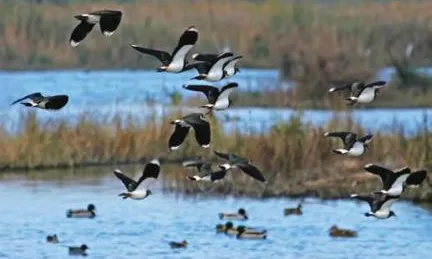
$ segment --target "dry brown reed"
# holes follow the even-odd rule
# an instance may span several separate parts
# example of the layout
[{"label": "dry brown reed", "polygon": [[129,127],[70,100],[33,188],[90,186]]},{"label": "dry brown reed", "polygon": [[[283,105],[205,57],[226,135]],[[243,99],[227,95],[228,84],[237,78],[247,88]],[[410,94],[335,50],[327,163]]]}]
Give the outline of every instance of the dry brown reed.
[{"label": "dry brown reed", "polygon": [[[35,113],[28,113],[21,123],[22,127],[18,133],[9,133],[4,129],[0,129],[0,165],[3,170],[30,169],[40,169],[50,167],[76,167],[86,165],[127,163],[143,162],[156,156],[165,162],[179,162],[189,158],[200,156],[216,162],[212,150],[238,153],[247,157],[262,169],[269,182],[267,186],[263,186],[241,173],[233,173],[228,177],[232,180],[218,187],[220,192],[230,192],[238,194],[246,193],[259,196],[297,195],[312,194],[328,197],[340,196],[352,190],[346,186],[365,186],[366,189],[377,188],[378,183],[370,184],[371,177],[361,171],[365,163],[378,163],[390,167],[409,166],[415,168],[423,167],[432,168],[429,148],[430,134],[420,133],[411,137],[404,136],[402,127],[396,124],[393,132],[376,134],[369,152],[362,158],[348,158],[332,154],[331,150],[342,143],[323,138],[324,130],[351,130],[361,133],[365,131],[350,121],[341,123],[337,118],[323,128],[304,124],[298,116],[287,122],[275,125],[269,133],[243,134],[236,131],[225,133],[215,119],[211,119],[212,129],[212,149],[199,149],[193,137],[188,138],[185,145],[177,151],[169,152],[167,145],[167,141],[172,131],[169,121],[180,116],[180,114],[169,115],[161,121],[157,119],[138,124],[132,120],[123,120],[118,116],[108,123],[98,123],[88,115],[83,115],[75,125],[61,120],[44,124],[39,123]],[[167,177],[167,181],[171,181],[177,185],[182,184],[188,191],[198,191],[197,186],[184,182],[185,170],[176,170],[180,172]],[[425,185],[413,195],[427,200],[432,198],[430,190],[429,179]]]}]

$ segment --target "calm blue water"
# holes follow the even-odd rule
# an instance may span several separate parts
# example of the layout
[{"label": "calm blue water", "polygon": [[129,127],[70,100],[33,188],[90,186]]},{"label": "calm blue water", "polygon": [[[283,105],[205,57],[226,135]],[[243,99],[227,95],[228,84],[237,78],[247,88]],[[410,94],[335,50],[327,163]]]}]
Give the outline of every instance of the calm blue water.
[{"label": "calm blue water", "polygon": [[[0,258],[67,258],[67,246],[86,244],[90,247],[89,258],[275,258],[429,258],[432,247],[432,212],[406,202],[400,202],[393,205],[398,217],[387,220],[377,220],[364,217],[361,212],[367,212],[367,205],[347,200],[325,201],[306,199],[302,216],[283,217],[282,212],[285,207],[294,207],[299,200],[283,199],[253,199],[234,197],[213,197],[183,196],[163,191],[161,180],[153,187],[153,196],[143,201],[122,200],[116,195],[123,190],[122,184],[106,169],[94,169],[107,172],[94,177],[90,175],[76,175],[66,172],[57,180],[46,180],[43,172],[36,172],[26,178],[15,175],[0,178],[0,212]],[[240,207],[245,207],[251,219],[241,224],[256,227],[268,229],[268,240],[241,240],[215,233],[214,226],[220,222],[216,213],[224,211],[235,211]],[[94,219],[67,219],[64,212],[68,209],[86,207],[88,203],[95,203],[98,216]],[[358,238],[350,239],[334,239],[328,236],[327,230],[334,224],[358,231]],[[187,249],[173,250],[167,245],[169,241],[187,239],[190,244]],[[47,234],[58,234],[60,240],[60,244],[49,244],[44,241]]]},{"label": "calm blue water", "polygon": [[[115,114],[126,115],[130,114],[137,120],[145,120],[154,115],[160,119],[164,114],[182,109],[186,113],[197,109],[193,107],[172,107],[169,95],[177,91],[185,99],[197,95],[192,92],[183,90],[181,86],[185,83],[198,83],[187,80],[193,76],[193,72],[178,74],[157,73],[153,71],[85,71],[74,70],[70,71],[20,72],[0,72],[0,87],[2,91],[0,98],[0,122],[11,131],[16,131],[19,127],[20,114],[28,111],[19,105],[9,107],[12,101],[29,93],[40,91],[46,94],[58,94],[65,93],[70,96],[70,102],[65,108],[57,112],[37,111],[41,120],[65,118],[72,122],[76,121],[83,112],[90,114],[96,119],[109,121]],[[377,109],[375,110],[355,110],[351,112],[337,113],[330,111],[303,110],[303,121],[319,125],[325,124],[331,117],[352,115],[355,120],[362,124],[371,131],[384,130],[394,130],[394,125],[403,124],[406,132],[415,132],[422,121],[422,109]],[[216,113],[221,120],[227,121],[224,125],[227,130],[237,129],[246,132],[263,132],[279,121],[288,119],[299,112],[291,109],[236,108]],[[276,87],[279,75],[276,70],[243,69],[241,73],[234,78],[243,90],[259,91]],[[392,72],[391,69],[383,69],[377,77],[388,80]],[[432,109],[427,109],[428,116],[432,116]],[[227,82],[221,82],[217,85],[222,85]]]}]

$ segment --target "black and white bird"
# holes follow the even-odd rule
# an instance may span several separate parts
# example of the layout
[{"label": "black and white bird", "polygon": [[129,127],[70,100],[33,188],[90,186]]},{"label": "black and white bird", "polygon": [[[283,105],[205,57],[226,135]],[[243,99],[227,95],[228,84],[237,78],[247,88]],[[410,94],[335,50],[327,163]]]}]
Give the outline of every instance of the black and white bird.
[{"label": "black and white bird", "polygon": [[204,93],[206,96],[209,103],[200,107],[205,108],[210,112],[213,110],[223,110],[228,108],[232,103],[229,97],[233,90],[238,87],[238,83],[228,83],[220,90],[216,87],[208,85],[184,85],[183,88],[192,91],[198,91]]},{"label": "black and white bird", "polygon": [[[144,169],[142,174],[140,178],[136,181],[126,176],[118,169],[115,170],[114,173],[123,183],[128,191],[120,194],[118,195],[124,199],[130,198],[136,200],[140,200],[146,198],[153,193],[148,188],[157,180],[160,170],[160,163],[156,158],[148,163]],[[140,185],[143,187],[138,189]]]},{"label": "black and white bird", "polygon": [[[23,97],[10,104],[13,105],[19,102],[23,105],[27,107],[32,107],[49,110],[58,110],[62,108],[68,103],[69,97],[66,95],[62,95],[44,96],[39,92],[35,93],[33,93]],[[26,99],[30,100],[27,102],[20,102]]]},{"label": "black and white bird", "polygon": [[197,71],[198,70],[199,74],[198,76],[191,78],[193,79],[200,80],[204,80],[208,81],[213,82],[219,81],[223,79],[227,76],[227,72],[224,69],[226,64],[229,60],[233,58],[233,53],[229,52],[227,52],[218,56],[217,59],[212,62],[203,62],[196,66]]},{"label": "black and white bird", "polygon": [[196,161],[188,161],[188,163],[183,163],[183,166],[188,167],[195,167],[198,169],[199,173],[198,175],[188,176],[186,178],[191,181],[216,182],[223,179],[226,175],[227,169],[229,168],[223,167],[219,169],[221,170],[213,171],[212,171],[210,162]]},{"label": "black and white bird", "polygon": [[135,45],[131,45],[131,47],[140,52],[144,54],[150,55],[158,59],[162,64],[162,66],[158,68],[157,72],[172,72],[177,73],[185,71],[191,69],[195,67],[201,63],[188,64],[187,59],[186,60],[188,54],[192,49],[196,43],[198,39],[198,30],[193,26],[191,26],[182,34],[175,49],[171,54],[165,51],[147,48],[141,46]]},{"label": "black and white bird", "polygon": [[383,186],[379,193],[387,194],[391,196],[398,196],[402,194],[406,187],[415,187],[421,184],[426,177],[426,170],[420,170],[415,172],[411,172],[410,168],[406,167],[400,169],[395,171],[376,165],[372,164],[368,164],[363,168],[369,172],[380,177],[382,181]]},{"label": "black and white bird", "polygon": [[356,82],[339,87],[333,87],[329,89],[330,93],[343,90],[350,90],[350,96],[345,100],[349,101],[348,105],[353,105],[357,103],[368,103],[372,102],[379,93],[380,89],[387,83],[384,81],[378,81],[367,84],[362,82]]},{"label": "black and white bird", "polygon": [[251,177],[257,180],[262,182],[266,182],[266,181],[263,175],[259,169],[250,163],[248,159],[239,156],[234,154],[228,154],[215,151],[214,152],[217,156],[226,160],[227,160],[227,163],[225,164],[220,165],[220,168],[228,170],[232,168],[238,168],[245,173]]},{"label": "black and white bird", "polygon": [[185,116],[181,119],[178,119],[171,122],[175,127],[174,131],[170,137],[168,143],[170,150],[174,150],[178,149],[183,142],[188,134],[191,127],[195,130],[195,136],[196,140],[201,147],[206,148],[210,147],[211,133],[210,128],[210,124],[204,119],[204,115],[201,113],[192,113]]},{"label": "black and white bird", "polygon": [[[225,77],[223,78],[229,78],[233,76],[241,70],[236,66],[238,62],[242,57],[243,56],[232,56],[224,65]],[[192,56],[193,60],[208,62],[208,63],[212,63],[216,62],[219,56],[220,55],[214,54],[201,54],[197,53]]]},{"label": "black and white bird", "polygon": [[86,251],[90,248],[87,245],[83,244],[80,246],[76,246],[68,247],[69,255],[76,255],[87,256],[87,252]]},{"label": "black and white bird", "polygon": [[358,138],[356,134],[351,132],[326,132],[323,136],[330,137],[335,137],[340,138],[343,142],[345,147],[341,149],[337,149],[333,150],[334,153],[352,156],[359,156],[363,155],[370,142],[372,141],[373,135],[370,135],[370,134],[360,138]]},{"label": "black and white bird", "polygon": [[397,215],[392,211],[390,209],[392,205],[392,204],[400,198],[399,196],[393,196],[385,194],[379,193],[374,193],[371,195],[364,195],[352,194],[351,197],[360,200],[368,202],[371,211],[364,214],[367,218],[368,217],[372,216],[379,219],[386,219]]},{"label": "black and white bird", "polygon": [[77,47],[84,39],[97,23],[99,23],[101,31],[105,36],[111,36],[115,32],[119,25],[122,17],[122,12],[114,10],[102,10],[89,13],[73,16],[78,20],[82,22],[76,26],[71,35],[70,39],[70,43],[72,47]]}]

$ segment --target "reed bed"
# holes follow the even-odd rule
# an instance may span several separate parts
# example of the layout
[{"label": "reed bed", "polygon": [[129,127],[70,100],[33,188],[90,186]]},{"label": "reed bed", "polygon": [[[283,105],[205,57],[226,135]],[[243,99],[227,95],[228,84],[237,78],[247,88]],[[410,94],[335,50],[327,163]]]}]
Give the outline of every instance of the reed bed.
[{"label": "reed bed", "polygon": [[[405,135],[402,125],[395,125],[394,131],[376,134],[369,151],[363,158],[348,158],[332,154],[331,150],[340,144],[323,137],[325,130],[353,130],[361,133],[365,131],[352,121],[342,122],[336,118],[323,127],[318,127],[302,123],[300,116],[295,116],[291,120],[275,125],[268,133],[242,134],[238,131],[224,132],[216,119],[211,118],[212,130],[212,149],[202,149],[198,147],[193,137],[188,138],[184,146],[174,152],[168,150],[167,141],[172,131],[169,121],[181,115],[173,113],[162,120],[156,119],[137,124],[134,119],[122,119],[118,115],[107,123],[98,123],[89,115],[83,115],[75,125],[63,120],[51,121],[47,123],[40,123],[35,112],[23,116],[19,132],[11,133],[0,126],[0,166],[3,171],[30,170],[52,168],[75,168],[88,165],[112,165],[122,163],[142,163],[158,156],[164,164],[176,163],[199,156],[217,162],[212,150],[237,153],[247,157],[262,169],[269,182],[265,187],[240,173],[229,174],[230,182],[216,186],[216,192],[224,193],[245,194],[260,196],[315,195],[326,197],[341,197],[351,191],[354,186],[359,186],[363,189],[378,188],[378,181],[373,182],[374,177],[362,172],[362,167],[367,163],[377,163],[390,167],[409,166],[415,168],[431,168],[430,140],[432,136],[426,127],[417,134],[409,137]],[[197,185],[185,182],[185,169],[176,170],[165,177],[168,186],[179,186],[188,192],[200,191]],[[428,178],[421,189],[411,193],[412,197],[424,200],[432,200],[431,183]]]}]

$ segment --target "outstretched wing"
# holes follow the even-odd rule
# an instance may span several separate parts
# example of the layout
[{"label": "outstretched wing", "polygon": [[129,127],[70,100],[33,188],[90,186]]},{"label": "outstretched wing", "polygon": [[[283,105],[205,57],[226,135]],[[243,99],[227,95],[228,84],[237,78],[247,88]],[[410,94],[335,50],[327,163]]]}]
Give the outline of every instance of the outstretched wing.
[{"label": "outstretched wing", "polygon": [[390,178],[392,174],[393,176],[393,171],[390,170],[386,168],[373,164],[368,164],[363,168],[367,171],[380,177],[382,181],[384,190],[388,190],[391,186]]},{"label": "outstretched wing", "polygon": [[196,141],[197,141],[200,146],[204,148],[208,148],[210,146],[211,136],[210,124],[205,120],[202,120],[202,118],[199,122],[195,122],[191,123],[192,127],[194,128]]},{"label": "outstretched wing", "polygon": [[406,180],[406,185],[411,186],[417,186],[421,184],[424,180],[426,178],[427,172],[426,170],[419,170],[421,171],[417,171],[410,174]]},{"label": "outstretched wing", "polygon": [[178,64],[177,63],[183,64],[187,54],[190,52],[196,43],[198,39],[198,30],[193,26],[191,26],[182,34],[178,42],[178,44],[174,50],[172,54],[172,63]]},{"label": "outstretched wing", "polygon": [[143,171],[143,173],[141,177],[139,179],[137,183],[138,185],[142,183],[142,185],[146,188],[148,188],[158,177],[160,170],[160,163],[158,160],[154,159],[147,164]]},{"label": "outstretched wing", "polygon": [[222,88],[217,99],[215,103],[215,106],[220,107],[228,107],[229,105],[229,97],[231,93],[234,89],[238,87],[238,84],[236,83],[229,83]]},{"label": "outstretched wing", "polygon": [[217,156],[226,160],[229,160],[229,154],[224,153],[216,151],[214,151],[215,155],[217,155]]},{"label": "outstretched wing", "polygon": [[42,94],[39,92],[35,93],[33,93],[25,96],[11,103],[11,105],[13,105],[26,99],[31,99],[31,100],[43,98]]},{"label": "outstretched wing", "polygon": [[202,61],[210,63],[214,63],[217,59],[219,55],[218,54],[200,53],[196,53],[192,55],[192,59],[198,61]]},{"label": "outstretched wing", "polygon": [[371,209],[372,212],[374,197],[370,196],[359,195],[357,194],[353,194],[349,197],[356,199],[367,202],[369,205]]},{"label": "outstretched wing", "polygon": [[362,142],[366,144],[370,143],[372,140],[373,136],[372,134],[368,134],[368,135],[362,137],[358,139],[358,141]]},{"label": "outstretched wing", "polygon": [[266,182],[266,181],[260,170],[256,167],[250,164],[237,164],[236,166],[240,169],[245,173],[255,179],[262,182]]},{"label": "outstretched wing", "polygon": [[111,36],[119,26],[122,16],[122,12],[120,11],[111,11],[109,12],[103,13],[100,17],[100,22],[99,20],[100,28],[102,33],[107,36]]},{"label": "outstretched wing", "polygon": [[386,81],[376,81],[365,85],[364,88],[371,87],[375,87],[379,88],[385,85],[386,83]]},{"label": "outstretched wing", "polygon": [[205,94],[207,98],[209,103],[213,104],[215,103],[217,98],[218,98],[219,93],[219,89],[216,87],[209,85],[183,85],[183,88],[192,91],[196,91],[201,92]]},{"label": "outstretched wing", "polygon": [[82,42],[89,32],[93,29],[94,25],[95,24],[88,23],[84,21],[80,21],[82,22],[76,26],[71,35],[69,40],[70,44],[72,47],[76,47]]},{"label": "outstretched wing", "polygon": [[139,184],[132,179],[126,176],[118,169],[117,168],[114,172],[114,173],[117,177],[118,178],[122,181],[128,191],[131,192],[135,190]]},{"label": "outstretched wing", "polygon": [[164,51],[147,48],[141,46],[135,45],[130,45],[131,47],[140,52],[144,54],[150,55],[157,58],[164,66],[168,66],[170,64],[171,60],[171,56],[168,52]]},{"label": "outstretched wing", "polygon": [[170,150],[174,150],[179,148],[180,146],[184,141],[188,133],[190,128],[189,127],[185,127],[179,124],[176,124],[175,129],[174,131],[170,137],[169,142],[169,146]]},{"label": "outstretched wing", "polygon": [[54,110],[58,110],[62,108],[68,103],[69,97],[66,95],[56,95],[54,96],[50,96],[45,104],[45,108],[48,109]]},{"label": "outstretched wing", "polygon": [[391,207],[393,203],[397,201],[399,198],[399,196],[392,196],[384,194],[375,194],[372,210],[370,211],[375,212],[379,210],[390,210]]},{"label": "outstretched wing", "polygon": [[356,141],[357,136],[355,133],[349,132],[328,132],[324,134],[327,137],[336,137],[340,138],[343,142],[346,149],[350,149],[352,146]]}]

